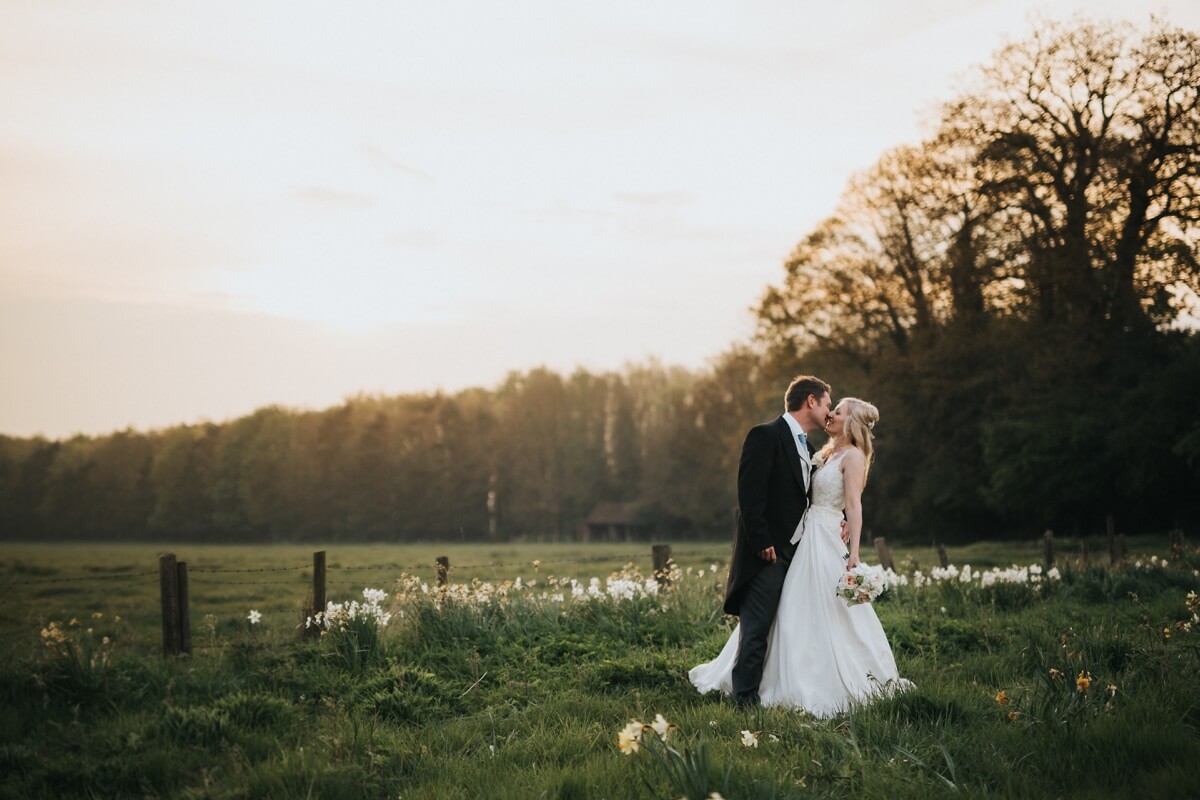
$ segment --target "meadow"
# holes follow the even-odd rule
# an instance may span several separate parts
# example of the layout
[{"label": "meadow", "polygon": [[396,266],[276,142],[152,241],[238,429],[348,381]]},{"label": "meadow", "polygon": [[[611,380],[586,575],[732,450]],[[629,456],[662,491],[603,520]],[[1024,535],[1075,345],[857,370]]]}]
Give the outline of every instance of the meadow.
[{"label": "meadow", "polygon": [[[726,798],[859,797],[1190,797],[1200,788],[1200,626],[1194,627],[1200,553],[1190,548],[1171,562],[1165,538],[1129,541],[1130,557],[1118,568],[1077,562],[1078,542],[1062,543],[1057,581],[1025,568],[1018,579],[982,585],[980,571],[1040,561],[1041,543],[981,543],[948,550],[953,564],[971,564],[975,578],[964,583],[960,569],[925,584],[894,586],[876,604],[902,671],[918,688],[826,721],[779,709],[742,712],[717,696],[698,696],[686,681],[687,668],[717,653],[734,622],[719,612],[728,544],[675,543],[672,584],[652,582],[649,544],[328,545],[328,600],[361,603],[363,612],[315,638],[301,638],[314,546],[6,545],[0,549],[0,586],[7,588],[0,629],[7,647],[0,663],[0,797],[218,797],[559,798],[706,797],[716,791]],[[168,549],[189,563],[193,654],[182,659],[162,657],[157,556]],[[939,559],[930,547],[894,548],[898,573],[930,576]],[[646,727],[637,752],[623,753],[617,735],[634,719],[650,724],[661,713],[667,741]],[[434,585],[434,558],[449,557],[451,589],[439,592]],[[370,615],[364,587],[387,593]]]}]

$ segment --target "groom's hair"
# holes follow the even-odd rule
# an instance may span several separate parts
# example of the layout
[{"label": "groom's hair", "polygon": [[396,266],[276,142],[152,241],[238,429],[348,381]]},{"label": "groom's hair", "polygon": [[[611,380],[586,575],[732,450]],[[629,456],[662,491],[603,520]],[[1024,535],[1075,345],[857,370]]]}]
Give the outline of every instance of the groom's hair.
[{"label": "groom's hair", "polygon": [[810,394],[819,400],[823,395],[832,393],[830,385],[814,376],[802,375],[794,378],[785,393],[785,409],[790,412],[798,410],[803,407]]}]

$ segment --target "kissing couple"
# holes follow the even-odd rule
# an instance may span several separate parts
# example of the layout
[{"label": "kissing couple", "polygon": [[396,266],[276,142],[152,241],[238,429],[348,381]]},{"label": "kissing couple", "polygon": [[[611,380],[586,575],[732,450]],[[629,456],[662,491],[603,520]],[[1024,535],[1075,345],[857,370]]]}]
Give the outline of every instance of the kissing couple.
[{"label": "kissing couple", "polygon": [[[744,441],[738,471],[738,520],[724,603],[724,611],[740,619],[717,659],[693,667],[688,677],[701,693],[718,690],[733,697],[739,707],[782,706],[802,709],[817,717],[828,717],[885,694],[913,686],[900,676],[889,644],[872,604],[850,605],[835,592],[840,576],[859,563],[863,522],[861,497],[873,459],[873,428],[880,415],[875,405],[855,398],[842,398],[831,411],[831,387],[814,376],[797,376],[784,395],[785,413],[774,421],[752,427]],[[828,433],[828,443],[817,453],[807,439],[818,429]]]}]

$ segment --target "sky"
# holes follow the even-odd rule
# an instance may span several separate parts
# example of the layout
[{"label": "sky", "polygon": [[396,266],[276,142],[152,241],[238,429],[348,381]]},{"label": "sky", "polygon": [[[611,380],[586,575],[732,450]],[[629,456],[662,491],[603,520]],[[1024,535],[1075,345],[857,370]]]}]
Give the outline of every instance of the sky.
[{"label": "sky", "polygon": [[892,147],[921,141],[937,109],[1008,39],[1024,39],[1039,14],[1058,20],[1077,14],[1146,23],[1154,11],[1187,28],[1200,29],[1200,2],[970,0],[714,2],[704,0],[299,2],[278,0],[190,3],[5,0],[0,59],[0,435],[59,437],[235,418],[269,404],[320,410],[358,394],[427,393],[496,386],[513,370],[606,371],[652,360],[698,369],[754,331],[753,307],[797,241],[833,211],[848,179]]}]

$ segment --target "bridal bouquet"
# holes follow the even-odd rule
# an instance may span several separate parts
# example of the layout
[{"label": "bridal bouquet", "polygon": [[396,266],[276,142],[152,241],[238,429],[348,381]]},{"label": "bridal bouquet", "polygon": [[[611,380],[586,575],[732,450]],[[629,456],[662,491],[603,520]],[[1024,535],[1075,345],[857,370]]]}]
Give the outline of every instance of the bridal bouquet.
[{"label": "bridal bouquet", "polygon": [[847,604],[851,606],[871,602],[880,596],[888,587],[883,569],[877,566],[871,567],[861,563],[842,574],[837,584],[836,594],[846,600]]}]

